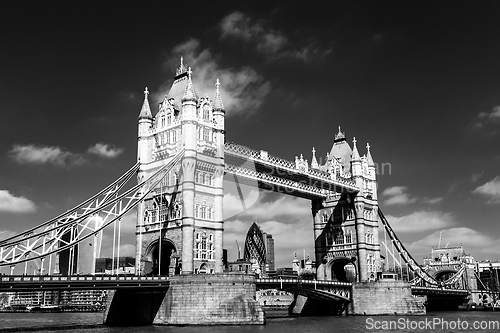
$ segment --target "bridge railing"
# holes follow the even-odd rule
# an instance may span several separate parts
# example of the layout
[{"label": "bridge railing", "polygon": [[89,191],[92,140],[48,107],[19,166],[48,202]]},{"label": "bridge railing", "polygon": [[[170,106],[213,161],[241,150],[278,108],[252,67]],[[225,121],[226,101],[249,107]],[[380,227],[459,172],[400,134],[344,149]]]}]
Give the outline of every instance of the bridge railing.
[{"label": "bridge railing", "polygon": [[333,281],[317,280],[295,279],[286,279],[264,278],[257,278],[255,283],[270,284],[274,284],[274,283],[278,284],[282,283],[287,284],[292,284],[315,285],[319,285],[337,286],[352,287],[352,283],[348,282]]},{"label": "bridge railing", "polygon": [[0,283],[32,282],[37,284],[41,283],[60,282],[94,282],[117,281],[169,281],[169,276],[129,276],[111,275],[103,276],[105,275],[85,276],[26,276],[10,275],[8,276],[1,276]]}]

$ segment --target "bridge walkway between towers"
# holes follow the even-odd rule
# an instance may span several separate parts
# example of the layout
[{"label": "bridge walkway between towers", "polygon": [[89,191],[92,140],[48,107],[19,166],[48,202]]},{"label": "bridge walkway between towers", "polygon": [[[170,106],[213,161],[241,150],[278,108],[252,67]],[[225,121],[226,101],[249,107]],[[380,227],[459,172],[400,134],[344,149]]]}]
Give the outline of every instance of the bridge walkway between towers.
[{"label": "bridge walkway between towers", "polygon": [[327,172],[316,169],[302,167],[298,167],[296,162],[289,161],[269,154],[265,151],[258,151],[233,143],[225,143],[225,177],[227,180],[234,181],[233,177],[237,177],[239,181],[248,185],[255,185],[255,182],[261,188],[294,195],[309,199],[325,198],[337,193],[357,193],[359,191],[353,179],[337,176],[334,178]]}]

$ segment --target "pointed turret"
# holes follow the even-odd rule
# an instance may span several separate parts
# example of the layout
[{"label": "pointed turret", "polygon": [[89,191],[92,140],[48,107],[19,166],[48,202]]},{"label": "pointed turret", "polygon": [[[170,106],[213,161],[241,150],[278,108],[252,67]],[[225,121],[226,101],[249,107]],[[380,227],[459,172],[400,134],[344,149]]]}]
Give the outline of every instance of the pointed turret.
[{"label": "pointed turret", "polygon": [[359,153],[357,149],[356,143],[357,141],[355,137],[354,136],[353,141],[352,157],[351,161],[361,161],[361,159]]},{"label": "pointed turret", "polygon": [[366,157],[368,166],[375,166],[372,156],[371,157],[370,146],[368,142],[366,148],[367,148],[367,152]]},{"label": "pointed turret", "polygon": [[316,169],[320,168],[319,167],[315,154],[316,151],[314,147],[313,147],[312,151],[311,168]]},{"label": "pointed turret", "polygon": [[[351,162],[351,168],[352,176],[356,177],[357,176],[362,176],[362,161],[357,148],[356,143],[357,141],[355,137],[353,139],[353,144]],[[357,186],[361,187],[361,184],[357,184]]]},{"label": "pointed turret", "polygon": [[214,110],[221,110],[221,111],[225,110],[222,102],[222,98],[221,97],[219,87],[220,89],[220,83],[218,78],[216,81],[215,87],[216,85],[216,91],[214,101]]},{"label": "pointed turret", "polygon": [[144,100],[139,117],[139,119],[153,119],[149,104],[148,99],[149,92],[147,87],[146,86],[144,93],[145,96]]},{"label": "pointed turret", "polygon": [[191,68],[190,66],[188,69],[188,81],[182,98],[182,102],[189,101],[195,101],[196,103],[197,97],[196,92],[195,92],[191,77],[192,73]]}]

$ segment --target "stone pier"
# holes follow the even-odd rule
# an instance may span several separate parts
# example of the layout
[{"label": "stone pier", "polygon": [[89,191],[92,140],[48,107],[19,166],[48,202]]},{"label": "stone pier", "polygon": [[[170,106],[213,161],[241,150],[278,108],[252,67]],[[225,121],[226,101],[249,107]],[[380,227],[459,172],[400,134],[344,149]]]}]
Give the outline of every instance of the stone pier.
[{"label": "stone pier", "polygon": [[227,274],[201,275],[174,276],[170,278],[170,287],[164,299],[154,320],[153,324],[176,325],[231,325],[254,324],[265,324],[264,313],[255,298],[256,293],[255,276],[240,274]]},{"label": "stone pier", "polygon": [[402,281],[394,280],[381,280],[383,281],[353,283],[352,292],[352,299],[348,309],[348,315],[426,315],[426,310],[422,301],[412,296],[411,288],[410,284]]}]

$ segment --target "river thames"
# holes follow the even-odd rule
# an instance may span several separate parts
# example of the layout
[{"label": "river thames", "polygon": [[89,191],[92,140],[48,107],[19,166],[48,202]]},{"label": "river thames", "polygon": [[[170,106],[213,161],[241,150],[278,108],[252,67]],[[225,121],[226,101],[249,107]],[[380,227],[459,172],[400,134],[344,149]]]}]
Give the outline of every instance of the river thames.
[{"label": "river thames", "polygon": [[[325,317],[289,317],[282,313],[269,313],[266,325],[258,326],[160,326],[126,327],[109,327],[102,325],[102,313],[0,313],[0,332],[86,332],[90,333],[147,332],[211,333],[240,332],[282,333],[307,332],[369,332],[373,331],[386,332],[455,332],[459,331],[468,332],[499,332],[500,312],[437,312],[429,313],[425,316],[377,316],[371,317],[363,316]],[[477,326],[476,330],[473,326]]]}]

